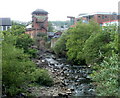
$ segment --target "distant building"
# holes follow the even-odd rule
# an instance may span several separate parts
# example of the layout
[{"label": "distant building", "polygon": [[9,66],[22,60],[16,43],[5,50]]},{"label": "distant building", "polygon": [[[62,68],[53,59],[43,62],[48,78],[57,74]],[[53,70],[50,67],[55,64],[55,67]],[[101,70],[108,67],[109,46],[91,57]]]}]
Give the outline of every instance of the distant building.
[{"label": "distant building", "polygon": [[49,41],[53,38],[55,33],[53,32],[47,32],[48,40]]},{"label": "distant building", "polygon": [[76,18],[72,16],[67,16],[67,18],[70,18],[70,25],[74,25],[76,21]]},{"label": "distant building", "polygon": [[9,29],[10,27],[11,29],[12,23],[10,18],[9,18],[0,18],[0,31],[5,31]]},{"label": "distant building", "polygon": [[117,13],[113,12],[114,13],[106,12],[98,12],[94,13],[90,13],[84,14],[79,14],[79,19],[83,20],[82,21],[82,22],[87,23],[91,20],[93,20],[100,24],[100,26],[102,26],[104,22],[113,21],[118,19],[118,17]]},{"label": "distant building", "polygon": [[55,33],[53,32],[49,32],[47,33],[49,42],[52,38],[59,38],[62,34],[62,32],[60,31],[56,32]]},{"label": "distant building", "polygon": [[104,26],[102,25],[106,22],[114,21],[118,20],[118,14],[115,12],[112,13],[108,12],[98,12],[94,13],[83,13],[78,15],[78,18],[71,17],[67,17],[71,19],[69,20],[72,21],[72,24],[75,24],[73,25],[71,25],[71,27],[75,27],[74,26],[76,23],[81,20],[83,23],[89,23],[89,21],[93,20],[97,22],[99,24],[101,25],[99,26]]},{"label": "distant building", "polygon": [[48,12],[42,9],[38,9],[32,12],[32,25],[27,27],[26,30],[26,32],[24,33],[30,34],[31,38],[36,37],[38,33],[42,33],[47,34],[48,28]]}]

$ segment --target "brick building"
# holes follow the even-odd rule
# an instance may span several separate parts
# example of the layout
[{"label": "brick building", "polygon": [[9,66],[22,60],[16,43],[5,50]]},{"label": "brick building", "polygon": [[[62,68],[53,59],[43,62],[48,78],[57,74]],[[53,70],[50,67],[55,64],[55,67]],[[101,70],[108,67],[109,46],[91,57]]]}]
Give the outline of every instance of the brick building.
[{"label": "brick building", "polygon": [[118,20],[118,16],[117,13],[113,12],[113,13],[99,12],[95,13],[85,14],[79,14],[79,20],[80,18],[83,22],[88,23],[92,18],[94,20],[102,26],[103,23],[106,22],[111,21]]},{"label": "brick building", "polygon": [[31,38],[35,37],[39,34],[37,33],[42,33],[47,34],[48,28],[48,12],[42,9],[38,9],[32,12],[32,27],[31,28],[27,28],[26,32],[24,33],[30,34]]}]

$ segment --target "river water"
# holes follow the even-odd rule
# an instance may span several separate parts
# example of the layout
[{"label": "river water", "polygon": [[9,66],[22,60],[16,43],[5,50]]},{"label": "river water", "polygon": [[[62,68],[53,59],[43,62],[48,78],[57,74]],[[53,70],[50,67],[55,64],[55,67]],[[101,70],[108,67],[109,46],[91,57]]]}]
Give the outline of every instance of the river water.
[{"label": "river water", "polygon": [[49,67],[53,68],[55,70],[53,71],[59,72],[62,77],[65,77],[63,78],[64,86],[65,86],[71,90],[72,92],[72,96],[95,96],[95,90],[93,85],[92,84],[91,77],[88,75],[92,72],[91,71],[90,67],[84,66],[85,65],[81,66],[68,64],[66,63],[66,59],[64,58],[56,58],[55,55],[50,54],[48,53],[49,54],[44,54],[44,57],[45,59],[48,63]]}]

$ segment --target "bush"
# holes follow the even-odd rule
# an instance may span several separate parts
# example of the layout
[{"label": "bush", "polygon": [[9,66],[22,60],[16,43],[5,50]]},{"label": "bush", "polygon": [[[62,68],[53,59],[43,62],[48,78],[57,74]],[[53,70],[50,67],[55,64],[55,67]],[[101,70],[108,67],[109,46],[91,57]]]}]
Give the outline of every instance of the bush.
[{"label": "bush", "polygon": [[66,32],[62,34],[60,38],[59,38],[55,44],[56,45],[52,48],[56,55],[57,54],[58,56],[62,56],[60,55],[65,56],[66,54],[66,48],[67,34],[69,33]]},{"label": "bush", "polygon": [[48,71],[44,69],[36,69],[35,73],[34,71],[33,73],[34,81],[39,84],[42,85],[48,86],[52,86],[53,82],[53,80],[48,73]]},{"label": "bush", "polygon": [[119,85],[118,78],[119,78],[118,76],[120,73],[119,67],[120,63],[119,58],[118,60],[118,55],[113,52],[111,57],[108,58],[108,57],[104,59],[102,63],[99,65],[92,68],[94,68],[98,70],[94,71],[92,75],[91,75],[93,79],[97,85],[96,90],[98,95],[101,96],[118,96],[119,92],[118,93],[119,89]]},{"label": "bush", "polygon": [[8,95],[12,96],[18,94],[22,92],[24,92],[25,88],[23,87],[26,87],[28,83],[32,80],[31,73],[35,71],[35,64],[31,61],[29,59],[28,55],[24,54],[22,50],[20,49],[15,48],[14,46],[3,41],[3,53],[2,53],[3,55],[2,70],[3,71],[2,74],[3,75],[2,82],[4,86],[5,90],[5,91],[2,92],[5,93]]},{"label": "bush", "polygon": [[88,39],[87,40],[85,43],[83,50],[84,52],[84,56],[87,64],[93,64],[97,62],[101,62],[101,61],[103,58],[104,57],[99,55],[101,55],[101,53],[104,55],[108,53],[110,54],[110,48],[108,47],[107,46],[111,39],[110,38],[110,34],[109,33],[105,33],[99,32],[101,33],[94,34]]},{"label": "bush", "polygon": [[33,49],[31,48],[26,52],[31,56],[29,57],[36,58],[37,56],[37,51],[38,53],[37,49]]},{"label": "bush", "polygon": [[[22,93],[26,91],[26,87],[32,82],[34,83],[34,82],[39,80],[40,81],[44,81],[40,84],[49,85],[51,85],[52,78],[50,78],[46,71],[43,70],[39,72],[40,73],[36,75],[32,73],[38,73],[39,69],[36,68],[35,63],[33,63],[29,58],[31,57],[28,54],[35,56],[36,50],[30,48],[32,41],[32,39],[30,39],[29,35],[24,34],[14,35],[13,33],[6,31],[4,33],[3,31],[4,37],[4,39],[2,43],[2,62],[2,81],[2,87],[3,85],[2,93],[8,96],[12,96],[12,97],[18,94]],[[25,52],[26,50],[27,54]],[[42,77],[43,75],[44,77],[44,78]]]},{"label": "bush", "polygon": [[108,29],[108,27],[104,30],[101,31],[101,32],[94,34],[91,35],[86,41],[84,45],[83,51],[85,59],[87,64],[92,64],[101,62],[103,60],[104,56],[111,56],[111,51],[113,50],[117,52],[118,50],[116,46],[117,46],[117,41],[116,37],[117,39],[117,34],[115,30],[111,30],[115,28],[113,25],[111,28],[111,25]]},{"label": "bush", "polygon": [[68,59],[73,61],[74,62],[82,64],[80,63],[84,63],[85,58],[84,57],[83,48],[86,40],[90,37],[92,33],[96,34],[100,29],[100,28],[96,23],[92,22],[88,23],[90,24],[79,23],[73,28],[69,29],[68,31],[69,33],[66,45],[67,51],[68,49],[67,53]]}]

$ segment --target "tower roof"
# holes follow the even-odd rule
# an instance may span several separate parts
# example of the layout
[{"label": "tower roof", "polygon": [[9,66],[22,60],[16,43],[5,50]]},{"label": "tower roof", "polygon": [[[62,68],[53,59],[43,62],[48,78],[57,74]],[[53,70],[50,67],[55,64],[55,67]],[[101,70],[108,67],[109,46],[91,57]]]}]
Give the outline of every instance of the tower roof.
[{"label": "tower roof", "polygon": [[31,13],[34,14],[43,14],[47,15],[48,13],[48,12],[42,9],[37,9]]}]

